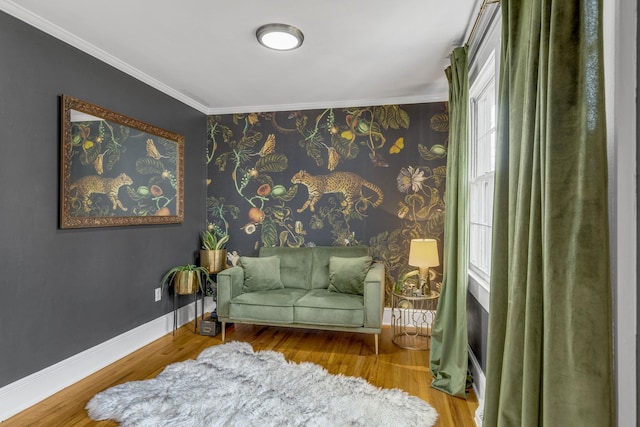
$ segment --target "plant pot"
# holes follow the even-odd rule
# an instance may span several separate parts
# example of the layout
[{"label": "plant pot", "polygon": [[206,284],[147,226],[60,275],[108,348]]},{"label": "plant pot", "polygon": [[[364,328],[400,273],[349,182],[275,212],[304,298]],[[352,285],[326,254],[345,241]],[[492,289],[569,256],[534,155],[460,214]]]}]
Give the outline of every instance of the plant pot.
[{"label": "plant pot", "polygon": [[200,265],[208,270],[210,274],[218,273],[226,268],[226,261],[227,253],[226,249],[208,250],[201,249],[200,252]]},{"label": "plant pot", "polygon": [[196,293],[199,289],[199,283],[198,272],[188,271],[183,271],[175,274],[174,279],[174,290],[177,294],[182,295],[187,295]]}]

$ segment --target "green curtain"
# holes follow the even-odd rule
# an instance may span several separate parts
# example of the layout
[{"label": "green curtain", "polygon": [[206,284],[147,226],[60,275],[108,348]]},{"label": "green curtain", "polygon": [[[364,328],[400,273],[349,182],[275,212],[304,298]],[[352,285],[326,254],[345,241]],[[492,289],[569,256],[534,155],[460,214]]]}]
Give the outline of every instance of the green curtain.
[{"label": "green curtain", "polygon": [[433,375],[432,387],[458,397],[464,397],[468,366],[466,303],[467,294],[468,224],[467,214],[468,184],[468,150],[467,119],[469,90],[467,58],[467,47],[460,47],[453,50],[451,57],[451,66],[445,70],[449,83],[449,106],[450,122],[446,180],[444,242],[443,267],[443,282],[436,316],[432,329],[430,356],[430,368]]},{"label": "green curtain", "polygon": [[607,165],[602,46],[602,3],[596,0],[502,0],[502,41],[492,258],[488,348],[484,416],[484,426],[609,426],[614,424],[612,328],[607,201]]}]

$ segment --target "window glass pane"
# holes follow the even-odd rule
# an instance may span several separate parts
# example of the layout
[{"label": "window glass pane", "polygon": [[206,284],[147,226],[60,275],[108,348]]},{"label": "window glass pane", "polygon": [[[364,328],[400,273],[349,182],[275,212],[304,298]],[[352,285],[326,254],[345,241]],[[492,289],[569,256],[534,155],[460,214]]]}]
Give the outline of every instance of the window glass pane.
[{"label": "window glass pane", "polygon": [[471,86],[470,109],[470,125],[469,206],[469,255],[470,269],[488,284],[490,272],[494,182],[496,135],[495,66],[492,55],[476,81],[480,83]]}]

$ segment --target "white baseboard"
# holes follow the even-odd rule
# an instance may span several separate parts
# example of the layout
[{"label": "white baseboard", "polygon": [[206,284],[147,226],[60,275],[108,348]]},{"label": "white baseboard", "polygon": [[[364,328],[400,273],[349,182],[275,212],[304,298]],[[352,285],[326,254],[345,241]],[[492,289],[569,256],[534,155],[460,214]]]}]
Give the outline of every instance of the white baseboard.
[{"label": "white baseboard", "polygon": [[382,325],[390,326],[391,324],[391,311],[392,311],[390,307],[385,307],[383,313]]},{"label": "white baseboard", "polygon": [[[100,344],[8,385],[0,388],[0,423],[5,420],[107,366],[163,336],[173,331],[173,311],[163,316],[149,322]],[[193,320],[195,316],[194,303],[178,308],[178,327]],[[211,298],[205,298],[205,312],[211,312],[216,305]],[[201,301],[197,300],[199,310]]]},{"label": "white baseboard", "polygon": [[485,375],[475,355],[470,347],[468,347],[469,360],[471,361],[470,369],[473,379],[473,386],[479,405],[474,418],[477,427],[482,427],[483,423],[483,415],[484,399],[486,379]]},{"label": "white baseboard", "polygon": [[482,399],[478,399],[479,406],[478,407],[475,413],[474,417],[474,421],[477,427],[483,427],[483,417],[484,413],[483,412],[484,402]]}]

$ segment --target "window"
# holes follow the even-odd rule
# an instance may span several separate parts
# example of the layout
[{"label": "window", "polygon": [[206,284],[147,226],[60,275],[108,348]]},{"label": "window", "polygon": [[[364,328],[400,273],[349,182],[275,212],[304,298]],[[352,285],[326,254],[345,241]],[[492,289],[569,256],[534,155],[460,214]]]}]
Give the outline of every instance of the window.
[{"label": "window", "polygon": [[470,130],[469,195],[469,271],[488,285],[490,276],[493,208],[496,135],[496,114],[495,54],[492,53],[473,82],[470,88]]}]

